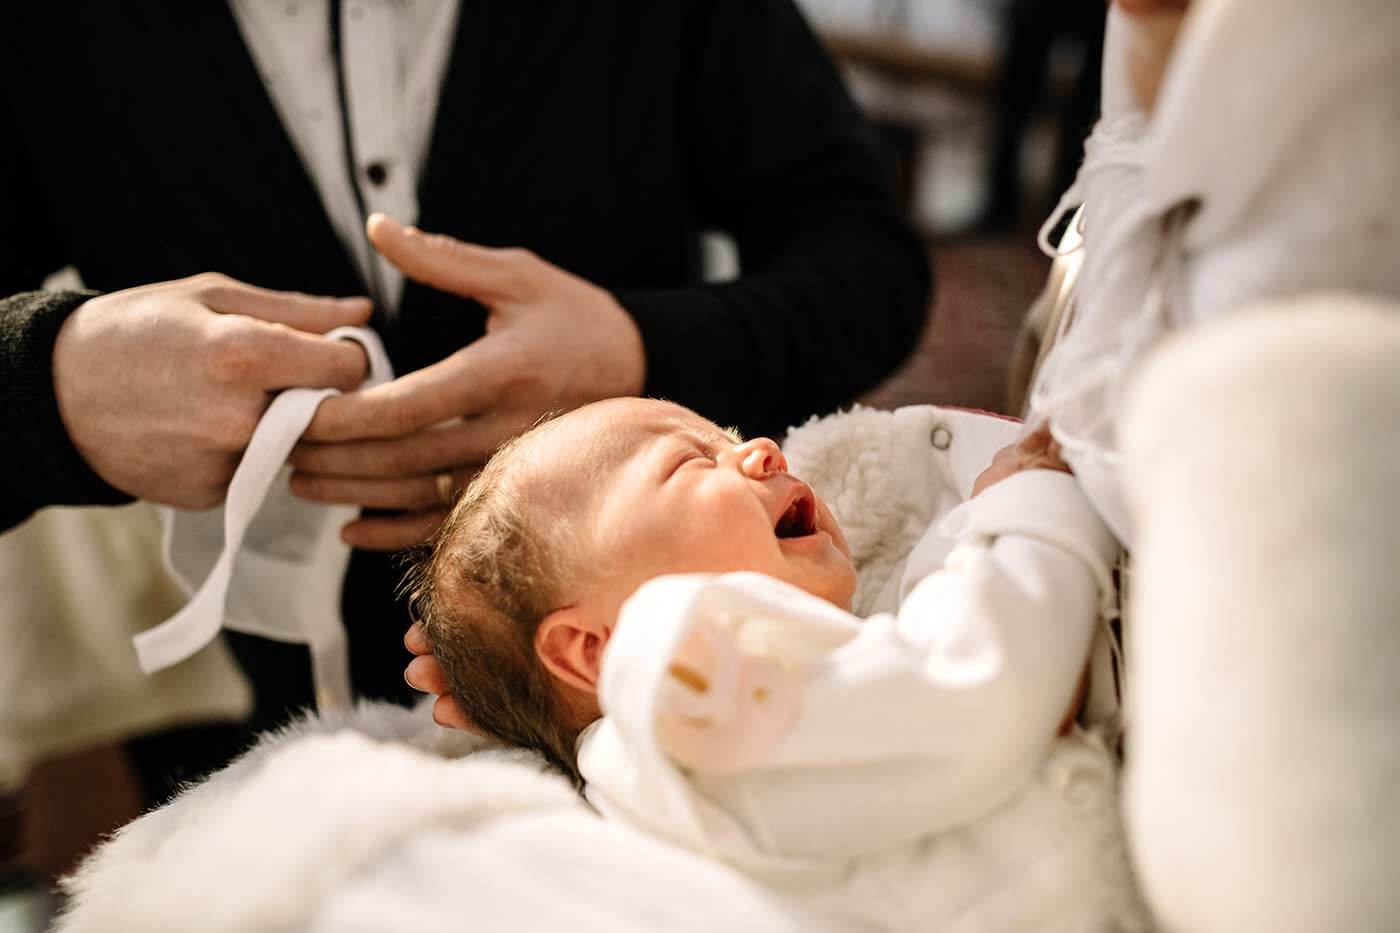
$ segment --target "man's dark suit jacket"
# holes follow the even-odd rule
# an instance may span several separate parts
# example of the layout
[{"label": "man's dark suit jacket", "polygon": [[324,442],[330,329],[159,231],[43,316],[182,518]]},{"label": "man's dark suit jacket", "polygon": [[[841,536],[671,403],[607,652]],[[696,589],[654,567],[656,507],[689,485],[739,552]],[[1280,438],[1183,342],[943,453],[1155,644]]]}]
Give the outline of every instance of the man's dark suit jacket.
[{"label": "man's dark suit jacket", "polygon": [[[847,402],[893,368],[912,349],[924,318],[929,285],[924,250],[899,214],[879,146],[790,0],[597,0],[464,0],[419,193],[421,227],[485,245],[521,246],[614,292],[641,329],[647,353],[647,393],[672,399],[748,432],[771,433]],[[215,0],[52,0],[8,5],[0,38],[0,184],[5,192],[5,245],[0,268],[0,308],[0,390],[8,452],[0,471],[0,519],[6,527],[45,504],[109,502],[121,498],[91,474],[66,440],[53,399],[49,359],[57,326],[83,295],[25,296],[48,273],[71,262],[92,290],[110,291],[214,270],[263,287],[336,295],[366,294],[267,95],[226,4]],[[356,687],[367,696],[402,698],[404,609],[393,598],[398,569],[382,555],[356,553],[343,591]],[[482,334],[483,312],[472,304],[409,282],[395,320],[376,319],[400,373],[434,362]],[[237,637],[233,647],[259,688],[252,728],[268,727],[311,700],[305,651]],[[711,228],[729,231],[739,246],[744,276],[729,284],[701,284],[698,233]],[[234,751],[221,740],[209,759],[176,769],[183,776]]]}]

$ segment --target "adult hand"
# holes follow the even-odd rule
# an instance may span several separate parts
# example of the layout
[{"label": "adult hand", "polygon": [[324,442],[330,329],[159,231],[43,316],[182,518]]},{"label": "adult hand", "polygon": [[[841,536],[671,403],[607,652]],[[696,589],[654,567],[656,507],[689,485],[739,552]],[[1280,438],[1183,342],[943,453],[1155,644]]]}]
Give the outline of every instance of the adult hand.
[{"label": "adult hand", "polygon": [[470,720],[450,694],[443,671],[437,660],[431,653],[431,647],[424,633],[422,624],[415,622],[409,629],[404,638],[404,645],[414,656],[405,670],[405,679],[410,686],[420,691],[436,695],[433,711],[433,719],[441,726],[476,733]]},{"label": "adult hand", "polygon": [[395,515],[363,518],[344,527],[343,539],[360,548],[394,550],[421,542],[439,526],[454,495],[501,443],[534,425],[545,413],[566,410],[603,398],[638,394],[643,386],[645,363],[640,332],[610,293],[525,251],[481,247],[407,228],[379,214],[369,219],[368,233],[376,248],[407,276],[443,291],[480,301],[489,311],[485,335],[436,364],[388,383],[324,401],[292,458],[292,491],[310,500],[400,511]]},{"label": "adult hand", "polygon": [[1002,448],[994,457],[991,464],[980,474],[974,483],[972,494],[974,498],[991,485],[1017,473],[1034,469],[1045,469],[1073,473],[1062,457],[1059,443],[1052,438],[1048,425],[1041,426],[1015,443]]},{"label": "adult hand", "polygon": [[63,423],[80,455],[105,482],[133,496],[183,508],[209,508],[222,501],[239,456],[275,391],[296,385],[353,389],[363,380],[367,362],[358,346],[317,336],[337,326],[364,324],[372,310],[368,298],[335,299],[259,289],[215,273],[141,287],[93,298],[74,311],[60,329],[53,352],[54,389]]}]

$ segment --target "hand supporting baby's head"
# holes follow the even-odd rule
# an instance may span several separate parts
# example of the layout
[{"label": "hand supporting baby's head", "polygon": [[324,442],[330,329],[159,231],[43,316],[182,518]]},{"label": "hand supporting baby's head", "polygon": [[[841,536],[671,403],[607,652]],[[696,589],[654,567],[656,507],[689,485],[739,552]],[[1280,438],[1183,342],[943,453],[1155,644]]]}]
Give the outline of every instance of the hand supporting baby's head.
[{"label": "hand supporting baby's head", "polygon": [[505,743],[535,749],[575,780],[574,745],[578,731],[599,716],[596,693],[604,649],[623,602],[645,581],[664,574],[754,571],[776,577],[846,608],[856,582],[844,537],[827,507],[804,483],[788,475],[782,453],[768,438],[745,441],[680,406],[651,400],[619,399],[592,405],[546,423],[501,448],[465,492],[409,578],[411,600],[456,701],[478,729]]},{"label": "hand supporting baby's head", "polygon": [[476,730],[512,746],[533,748],[570,775],[573,743],[560,696],[533,655],[533,635],[538,624],[558,602],[562,582],[578,570],[563,560],[571,551],[558,537],[564,530],[548,521],[531,497],[535,483],[525,473],[530,461],[522,454],[532,438],[530,433],[505,444],[469,485],[434,538],[415,559],[405,587],[414,614],[440,663],[449,691]]}]

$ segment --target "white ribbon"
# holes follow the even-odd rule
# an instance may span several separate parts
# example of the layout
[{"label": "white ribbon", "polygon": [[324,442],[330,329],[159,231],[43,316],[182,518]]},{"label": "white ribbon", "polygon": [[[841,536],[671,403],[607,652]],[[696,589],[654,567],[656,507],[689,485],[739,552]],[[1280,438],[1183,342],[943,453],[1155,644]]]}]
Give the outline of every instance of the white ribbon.
[{"label": "white ribbon", "polygon": [[[232,478],[223,507],[201,512],[161,508],[166,566],[192,599],[176,615],[133,638],[141,669],[149,674],[183,661],[207,645],[223,628],[309,647],[318,707],[323,710],[351,705],[348,649],[339,596],[351,549],[339,539],[340,528],[358,515],[359,508],[316,504],[291,495],[287,459],[324,399],[341,393],[335,388],[298,388],[281,391],[263,415]],[[393,379],[392,367],[377,335],[366,328],[341,327],[328,333],[327,338],[353,340],[363,348],[369,360],[368,386]]]}]

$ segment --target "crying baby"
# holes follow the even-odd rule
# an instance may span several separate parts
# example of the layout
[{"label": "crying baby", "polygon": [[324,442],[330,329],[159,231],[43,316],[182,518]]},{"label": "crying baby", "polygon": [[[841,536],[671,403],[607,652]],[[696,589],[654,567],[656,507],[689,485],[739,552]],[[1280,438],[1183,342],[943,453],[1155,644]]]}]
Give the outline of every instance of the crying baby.
[{"label": "crying baby", "polygon": [[[1111,586],[1116,544],[1079,489],[1047,430],[1033,431],[989,458],[965,502],[933,521],[904,562],[896,610],[859,619],[849,611],[859,583],[846,538],[827,503],[789,470],[782,450],[769,438],[744,439],[680,406],[656,400],[618,399],[592,404],[537,427],[499,450],[465,492],[409,579],[413,604],[454,699],[478,730],[505,745],[531,749],[572,779],[599,813],[762,876],[824,878],[811,896],[843,899],[857,861],[883,877],[896,902],[841,901],[879,929],[887,923],[869,910],[951,919],[974,898],[1001,898],[1028,918],[1062,914],[1085,921],[1073,929],[1117,929],[1138,907],[1118,838],[1114,758],[1097,737],[1074,726],[1089,654]],[[1086,814],[1057,772],[1091,773],[1106,789]]]},{"label": "crying baby", "polygon": [[[754,572],[788,584],[848,611],[857,578],[842,530],[827,505],[805,482],[789,473],[782,450],[769,438],[744,439],[681,406],[657,400],[628,398],[596,403],[542,424],[501,448],[462,495],[412,579],[414,606],[457,703],[481,732],[508,745],[532,749],[577,781],[576,747],[580,733],[601,716],[598,688],[605,655],[623,605],[645,582],[662,575]],[[1025,470],[1069,472],[1048,432],[1042,430],[999,452],[978,480],[972,495]]]}]

